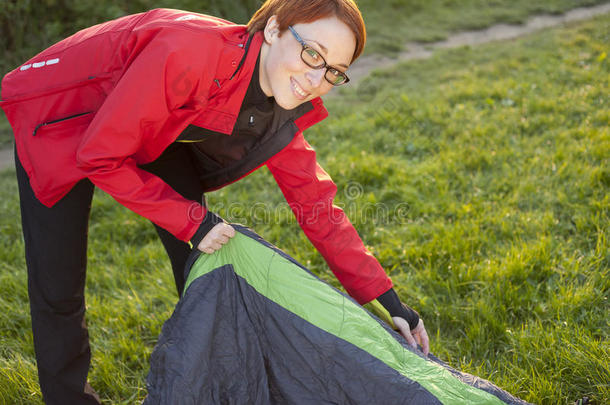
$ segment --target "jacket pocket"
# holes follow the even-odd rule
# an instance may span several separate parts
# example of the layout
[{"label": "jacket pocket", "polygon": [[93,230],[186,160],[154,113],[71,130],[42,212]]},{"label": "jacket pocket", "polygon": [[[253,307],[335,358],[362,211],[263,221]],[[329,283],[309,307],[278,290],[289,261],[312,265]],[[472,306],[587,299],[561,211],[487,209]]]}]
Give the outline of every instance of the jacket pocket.
[{"label": "jacket pocket", "polygon": [[81,125],[88,124],[92,120],[94,115],[92,110],[87,112],[80,113],[57,119],[41,123],[36,126],[33,131],[32,136],[36,136],[37,134],[45,132],[48,129],[52,129],[56,127],[69,128]]}]

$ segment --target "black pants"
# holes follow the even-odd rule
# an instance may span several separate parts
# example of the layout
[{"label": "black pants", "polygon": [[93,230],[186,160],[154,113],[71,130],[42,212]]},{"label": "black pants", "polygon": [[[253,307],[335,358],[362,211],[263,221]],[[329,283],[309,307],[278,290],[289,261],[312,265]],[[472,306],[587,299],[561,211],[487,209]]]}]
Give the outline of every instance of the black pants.
[{"label": "black pants", "polygon": [[[37,200],[30,186],[27,176],[15,152],[28,278],[28,289],[34,341],[41,390],[46,404],[61,405],[99,404],[99,399],[87,382],[91,353],[85,319],[85,302],[84,295],[86,272],[88,223],[94,186],[88,179],[82,180],[62,199],[51,208],[46,207]],[[196,201],[203,201],[203,193],[197,172],[186,147],[175,143],[167,149],[159,159],[143,168],[156,174],[186,198]],[[156,228],[171,261],[177,288],[180,295],[185,283],[184,266],[190,251],[189,246],[161,228]]]}]

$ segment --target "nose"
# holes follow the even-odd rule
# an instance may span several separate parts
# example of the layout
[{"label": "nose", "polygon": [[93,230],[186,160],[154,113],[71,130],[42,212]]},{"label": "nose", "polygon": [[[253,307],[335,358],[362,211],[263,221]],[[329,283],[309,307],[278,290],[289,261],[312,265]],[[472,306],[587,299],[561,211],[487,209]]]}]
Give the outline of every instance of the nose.
[{"label": "nose", "polygon": [[322,83],[324,81],[325,69],[310,69],[306,74],[306,78],[310,83],[313,88],[318,88]]}]

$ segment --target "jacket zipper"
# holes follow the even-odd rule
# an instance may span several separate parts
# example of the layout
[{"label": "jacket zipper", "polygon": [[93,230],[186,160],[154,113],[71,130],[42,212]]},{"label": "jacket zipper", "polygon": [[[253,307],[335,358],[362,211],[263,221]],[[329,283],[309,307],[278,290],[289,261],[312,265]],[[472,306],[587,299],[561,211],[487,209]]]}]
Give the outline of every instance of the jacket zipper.
[{"label": "jacket zipper", "polygon": [[90,112],[84,112],[86,113],[81,113],[70,116],[63,118],[38,124],[35,128],[33,132],[33,136],[35,136],[38,129],[41,127],[53,124],[71,119],[88,114],[92,113]]},{"label": "jacket zipper", "polygon": [[243,65],[246,59],[251,41],[254,37],[254,35],[249,35],[249,37],[245,45],[244,54],[241,59],[236,69],[231,76],[229,80],[232,80],[234,77],[236,75]]}]

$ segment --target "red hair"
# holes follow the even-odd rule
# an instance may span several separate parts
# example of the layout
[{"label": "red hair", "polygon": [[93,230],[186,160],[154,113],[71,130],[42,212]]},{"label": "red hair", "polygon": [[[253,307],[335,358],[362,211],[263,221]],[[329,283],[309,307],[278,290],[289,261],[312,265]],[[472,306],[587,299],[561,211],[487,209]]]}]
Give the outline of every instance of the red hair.
[{"label": "red hair", "polygon": [[351,62],[357,59],[361,54],[364,48],[366,40],[366,34],[365,25],[361,14],[356,4],[353,0],[266,0],[264,4],[258,9],[247,24],[248,31],[252,33],[264,30],[268,20],[271,16],[275,15],[278,21],[280,33],[284,32],[288,27],[300,23],[309,23],[319,19],[335,16],[341,21],[349,27],[354,34],[356,41],[356,47]]}]

